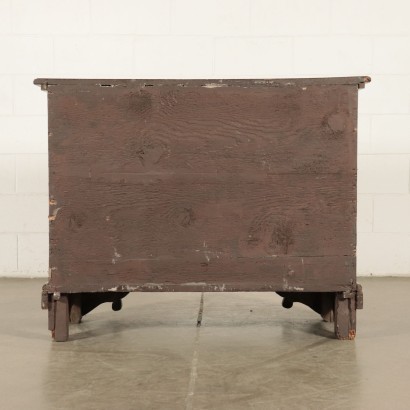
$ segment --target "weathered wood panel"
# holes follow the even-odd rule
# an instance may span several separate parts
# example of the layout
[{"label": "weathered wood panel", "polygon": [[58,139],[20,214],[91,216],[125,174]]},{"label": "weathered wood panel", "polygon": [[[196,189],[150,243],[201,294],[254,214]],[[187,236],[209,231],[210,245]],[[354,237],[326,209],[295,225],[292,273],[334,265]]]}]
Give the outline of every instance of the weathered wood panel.
[{"label": "weathered wood panel", "polygon": [[94,291],[113,288],[123,290],[129,287],[145,290],[271,290],[342,291],[355,282],[356,141],[357,85],[311,84],[306,85],[269,87],[257,86],[213,87],[164,85],[149,87],[135,85],[104,87],[87,84],[49,86],[50,210],[50,266],[52,273],[50,286],[65,291]]},{"label": "weathered wood panel", "polygon": [[[156,177],[150,183],[144,176],[137,175],[132,183],[117,183],[107,179],[87,180],[76,177],[55,179],[68,192],[79,192],[69,198],[56,196],[52,221],[52,231],[62,248],[61,259],[84,259],[88,254],[110,261],[114,248],[125,257],[179,257],[184,259],[196,253],[212,252],[216,254],[240,257],[257,257],[289,254],[297,256],[352,255],[355,238],[355,229],[351,221],[355,214],[354,199],[354,189],[346,183],[346,177],[339,175],[322,175],[316,179],[306,175],[269,176],[252,179],[245,177],[240,180],[235,176],[211,176],[199,174],[169,177]],[[85,249],[76,247],[77,243],[88,243]]]},{"label": "weathered wood panel", "polygon": [[[139,290],[148,291],[289,291],[324,292],[349,290],[355,279],[355,256],[296,257],[284,256],[273,258],[220,258],[208,263],[200,256],[195,256],[190,259],[175,258],[153,259],[128,259],[119,264],[111,265],[111,262],[89,259],[82,261],[80,265],[72,261],[67,261],[54,269],[52,278],[48,287],[50,291],[72,292],[125,291]],[[79,272],[79,267],[84,270]]]},{"label": "weathered wood panel", "polygon": [[236,173],[356,173],[356,101],[357,87],[349,86],[308,87],[267,89],[263,88],[250,89],[242,88],[173,88],[169,87],[134,89],[106,87],[79,88],[67,86],[49,90],[51,145],[52,150],[51,167],[58,173],[64,172],[71,175],[75,172],[81,176],[92,176],[94,172],[153,173],[219,173],[223,172]]}]

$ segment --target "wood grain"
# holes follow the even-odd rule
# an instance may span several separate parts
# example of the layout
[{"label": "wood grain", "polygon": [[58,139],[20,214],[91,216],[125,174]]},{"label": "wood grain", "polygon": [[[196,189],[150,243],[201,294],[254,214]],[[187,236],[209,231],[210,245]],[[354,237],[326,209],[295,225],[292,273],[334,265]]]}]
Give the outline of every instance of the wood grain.
[{"label": "wood grain", "polygon": [[341,295],[337,293],[335,300],[335,316],[334,320],[335,334],[337,338],[341,340],[354,340],[356,335],[356,311],[355,298],[345,298]]},{"label": "wood grain", "polygon": [[53,332],[54,334],[54,340],[57,342],[63,342],[68,340],[69,334],[69,303],[67,295],[61,295],[59,300],[54,301],[55,305],[55,327]]},{"label": "wood grain", "polygon": [[[150,173],[268,173],[356,173],[356,133],[357,87],[340,86],[266,89],[260,88],[252,90],[229,88],[203,89],[176,89],[164,87],[138,90],[86,87],[79,89],[66,86],[49,93],[52,157],[59,166],[59,171],[87,176],[95,172]],[[87,135],[86,144],[83,135]]]},{"label": "wood grain", "polygon": [[48,288],[68,292],[107,290],[225,290],[340,291],[348,289],[355,281],[356,211],[356,154],[357,84],[320,84],[316,82],[287,87],[266,85],[224,87],[180,86],[162,81],[161,86],[132,85],[101,87],[79,81],[76,87],[68,83],[49,86],[50,248],[51,281]]}]

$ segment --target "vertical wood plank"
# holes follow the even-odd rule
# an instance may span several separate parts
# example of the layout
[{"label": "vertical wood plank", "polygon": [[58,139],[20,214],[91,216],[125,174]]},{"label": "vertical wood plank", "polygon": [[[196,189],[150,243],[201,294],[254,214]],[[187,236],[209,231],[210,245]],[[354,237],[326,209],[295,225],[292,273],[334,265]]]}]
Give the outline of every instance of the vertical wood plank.
[{"label": "vertical wood plank", "polygon": [[356,333],[356,313],[355,298],[343,298],[343,294],[337,293],[335,300],[335,334],[337,339],[344,340],[354,340]]},{"label": "vertical wood plank", "polygon": [[54,332],[55,326],[56,305],[54,300],[49,300],[48,305],[48,329],[53,332]]},{"label": "vertical wood plank", "polygon": [[54,338],[56,342],[63,342],[68,340],[69,334],[69,303],[67,295],[61,295],[59,300],[55,301],[56,309]]}]

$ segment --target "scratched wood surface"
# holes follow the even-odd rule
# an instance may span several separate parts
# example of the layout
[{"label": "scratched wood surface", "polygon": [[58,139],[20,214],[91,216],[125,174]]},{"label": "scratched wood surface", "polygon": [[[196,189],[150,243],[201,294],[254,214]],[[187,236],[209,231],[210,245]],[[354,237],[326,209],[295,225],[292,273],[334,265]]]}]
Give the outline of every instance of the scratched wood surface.
[{"label": "scratched wood surface", "polygon": [[207,87],[195,83],[184,87],[174,83],[145,86],[140,83],[106,86],[79,80],[73,83],[49,85],[50,247],[50,289],[71,292],[107,290],[274,290],[337,291],[349,289],[355,281],[356,211],[356,153],[357,83],[340,84],[300,82],[296,85],[271,87],[245,85],[226,86],[219,82]]}]

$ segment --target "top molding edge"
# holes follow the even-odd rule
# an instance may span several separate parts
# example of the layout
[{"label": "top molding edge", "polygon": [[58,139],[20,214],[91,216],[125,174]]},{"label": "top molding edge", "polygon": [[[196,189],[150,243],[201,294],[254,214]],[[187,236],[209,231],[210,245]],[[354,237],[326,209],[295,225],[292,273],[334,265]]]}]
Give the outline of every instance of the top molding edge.
[{"label": "top molding edge", "polygon": [[42,90],[47,90],[49,86],[88,86],[111,87],[121,86],[124,87],[130,86],[143,87],[177,86],[184,87],[203,87],[207,88],[230,87],[256,87],[260,86],[277,87],[308,86],[347,85],[356,85],[360,88],[364,88],[365,84],[371,81],[371,78],[367,76],[358,76],[354,77],[335,77],[313,78],[261,79],[82,79],[66,78],[62,79],[54,78],[38,78],[34,80],[34,85],[40,85]]}]

